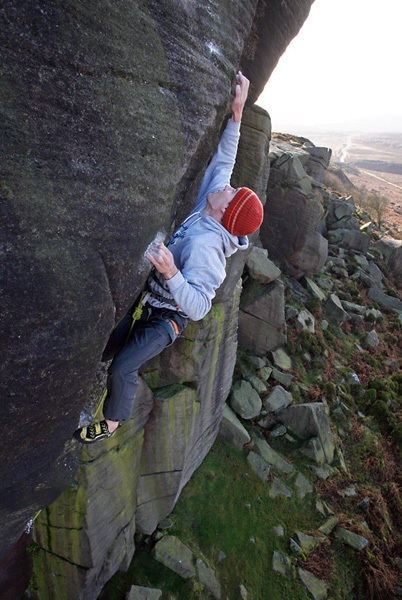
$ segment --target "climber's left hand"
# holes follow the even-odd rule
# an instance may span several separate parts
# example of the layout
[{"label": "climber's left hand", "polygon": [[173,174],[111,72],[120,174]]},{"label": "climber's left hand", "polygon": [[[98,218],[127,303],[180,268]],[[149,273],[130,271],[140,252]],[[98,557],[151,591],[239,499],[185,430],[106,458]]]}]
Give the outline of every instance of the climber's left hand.
[{"label": "climber's left hand", "polygon": [[178,270],[175,264],[173,255],[167,247],[161,242],[155,242],[151,244],[151,245],[146,256],[149,261],[154,265],[158,272],[162,274],[166,280],[170,279],[177,274]]},{"label": "climber's left hand", "polygon": [[250,83],[250,81],[243,75],[240,70],[236,75],[236,79],[235,96],[232,102],[232,120],[236,122],[240,122],[242,118],[242,115],[245,103],[247,99]]}]

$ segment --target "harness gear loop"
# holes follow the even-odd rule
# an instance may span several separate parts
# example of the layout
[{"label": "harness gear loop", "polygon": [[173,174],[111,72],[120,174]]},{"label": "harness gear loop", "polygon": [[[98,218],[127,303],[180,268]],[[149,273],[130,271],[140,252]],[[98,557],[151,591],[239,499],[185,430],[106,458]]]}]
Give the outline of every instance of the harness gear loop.
[{"label": "harness gear loop", "polygon": [[128,341],[131,335],[135,322],[141,318],[143,310],[143,308],[147,301],[150,295],[150,293],[146,291],[144,291],[141,295],[139,301],[132,314],[132,318],[131,325],[126,339],[126,343]]}]

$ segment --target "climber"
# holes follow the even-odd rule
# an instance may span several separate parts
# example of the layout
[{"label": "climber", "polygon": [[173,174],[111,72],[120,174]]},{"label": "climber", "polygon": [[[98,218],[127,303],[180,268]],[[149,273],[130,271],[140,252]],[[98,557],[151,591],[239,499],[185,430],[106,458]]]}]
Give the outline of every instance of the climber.
[{"label": "climber", "polygon": [[235,189],[229,184],[236,157],[243,109],[248,95],[249,81],[239,70],[236,77],[236,89],[231,108],[232,112],[214,155],[205,173],[194,208],[167,244],[153,242],[145,255],[153,266],[145,288],[147,292],[143,313],[128,340],[116,354],[108,371],[107,392],[103,407],[104,419],[76,430],[75,436],[80,442],[89,444],[112,436],[123,421],[130,419],[138,384],[138,371],[142,364],[160,353],[178,337],[190,320],[200,320],[208,313],[216,290],[225,278],[226,259],[238,250],[248,248],[248,235],[253,233],[260,227],[263,217],[263,207],[257,195],[245,186]]}]

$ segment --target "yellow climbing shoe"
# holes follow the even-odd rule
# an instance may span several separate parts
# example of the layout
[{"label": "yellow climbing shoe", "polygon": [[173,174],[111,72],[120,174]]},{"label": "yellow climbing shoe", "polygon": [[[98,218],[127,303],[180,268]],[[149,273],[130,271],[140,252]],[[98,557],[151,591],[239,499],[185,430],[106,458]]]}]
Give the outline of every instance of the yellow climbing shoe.
[{"label": "yellow climbing shoe", "polygon": [[80,442],[84,444],[91,444],[104,439],[112,437],[120,426],[120,425],[112,432],[109,431],[108,426],[106,420],[101,420],[90,425],[82,427],[75,432],[74,437]]}]

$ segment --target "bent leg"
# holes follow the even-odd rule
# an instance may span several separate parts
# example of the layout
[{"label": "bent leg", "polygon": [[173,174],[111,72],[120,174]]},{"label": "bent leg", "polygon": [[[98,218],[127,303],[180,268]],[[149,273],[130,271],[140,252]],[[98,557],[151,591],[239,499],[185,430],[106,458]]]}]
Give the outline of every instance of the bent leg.
[{"label": "bent leg", "polygon": [[150,321],[137,325],[129,341],[115,357],[110,367],[107,385],[108,392],[104,405],[103,412],[105,419],[112,421],[125,421],[130,418],[138,385],[138,371],[143,363],[161,353],[163,349],[171,343],[170,335],[164,326],[157,322]]}]

